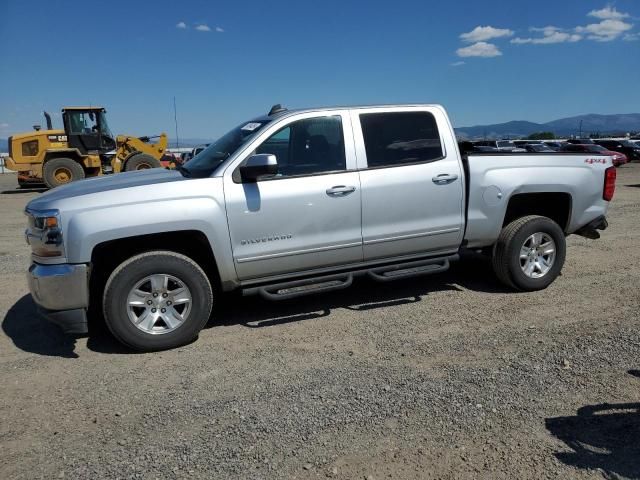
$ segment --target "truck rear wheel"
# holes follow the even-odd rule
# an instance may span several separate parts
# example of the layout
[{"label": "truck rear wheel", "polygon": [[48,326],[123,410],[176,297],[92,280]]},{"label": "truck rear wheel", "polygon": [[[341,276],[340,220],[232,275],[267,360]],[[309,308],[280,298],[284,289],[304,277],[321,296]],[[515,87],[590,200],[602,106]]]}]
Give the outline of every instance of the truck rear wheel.
[{"label": "truck rear wheel", "polygon": [[195,339],[208,320],[212,310],[213,298],[212,288],[208,278],[199,265],[186,256],[170,251],[151,251],[134,256],[124,262],[113,271],[106,283],[103,298],[103,310],[106,323],[113,335],[122,343],[136,350],[151,351],[166,349],[186,344]]},{"label": "truck rear wheel", "polygon": [[142,153],[132,155],[126,162],[125,165],[125,171],[131,171],[148,169],[153,168],[160,168],[161,166],[160,161],[150,155]]},{"label": "truck rear wheel", "polygon": [[77,162],[69,158],[55,158],[45,162],[43,169],[43,180],[47,187],[51,188],[85,178],[85,173],[83,167]]},{"label": "truck rear wheel", "polygon": [[560,273],[565,260],[566,252],[566,241],[564,233],[558,224],[547,217],[530,215],[515,220],[503,228],[494,247],[492,261],[493,268],[498,278],[506,285],[522,291],[532,291],[544,289],[554,281]]}]

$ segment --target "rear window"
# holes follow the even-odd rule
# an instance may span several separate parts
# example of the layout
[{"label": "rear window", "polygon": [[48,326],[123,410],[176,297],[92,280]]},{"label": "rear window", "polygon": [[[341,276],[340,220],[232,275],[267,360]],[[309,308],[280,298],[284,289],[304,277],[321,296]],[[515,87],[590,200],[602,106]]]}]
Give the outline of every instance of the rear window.
[{"label": "rear window", "polygon": [[443,151],[438,130],[434,116],[428,112],[391,112],[383,113],[360,114],[360,119],[367,157],[368,167],[384,167],[435,161],[443,157]]}]

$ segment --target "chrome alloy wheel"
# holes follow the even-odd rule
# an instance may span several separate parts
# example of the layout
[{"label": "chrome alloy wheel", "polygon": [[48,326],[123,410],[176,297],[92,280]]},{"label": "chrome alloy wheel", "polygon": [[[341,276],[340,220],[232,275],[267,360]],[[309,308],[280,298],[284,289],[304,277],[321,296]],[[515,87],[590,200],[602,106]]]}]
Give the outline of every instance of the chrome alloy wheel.
[{"label": "chrome alloy wheel", "polygon": [[133,286],[127,297],[127,311],[129,319],[138,329],[150,334],[162,334],[171,332],[182,325],[189,315],[192,304],[192,295],[185,283],[175,276],[164,274],[155,274],[146,277]]},{"label": "chrome alloy wheel", "polygon": [[526,276],[530,278],[540,278],[546,275],[550,270],[554,263],[556,255],[556,245],[552,237],[546,233],[538,232],[529,236],[521,247],[519,259],[521,268]]}]

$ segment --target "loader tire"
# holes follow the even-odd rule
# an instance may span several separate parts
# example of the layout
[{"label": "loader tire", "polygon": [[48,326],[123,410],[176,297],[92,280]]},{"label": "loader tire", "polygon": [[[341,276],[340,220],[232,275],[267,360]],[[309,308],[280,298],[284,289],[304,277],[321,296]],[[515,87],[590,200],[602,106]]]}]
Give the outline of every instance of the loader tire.
[{"label": "loader tire", "polygon": [[85,178],[85,172],[82,166],[77,162],[69,158],[55,158],[45,162],[43,169],[43,180],[47,187],[52,188],[68,183]]},{"label": "loader tire", "polygon": [[125,165],[125,171],[132,171],[148,169],[153,168],[160,168],[161,164],[159,160],[147,154],[141,153],[132,155],[126,162]]},{"label": "loader tire", "polygon": [[503,228],[494,247],[492,263],[495,274],[502,283],[509,287],[522,291],[534,291],[544,289],[554,281],[560,273],[564,263],[566,254],[566,242],[564,233],[559,225],[549,218],[535,215],[530,215],[514,220]]}]

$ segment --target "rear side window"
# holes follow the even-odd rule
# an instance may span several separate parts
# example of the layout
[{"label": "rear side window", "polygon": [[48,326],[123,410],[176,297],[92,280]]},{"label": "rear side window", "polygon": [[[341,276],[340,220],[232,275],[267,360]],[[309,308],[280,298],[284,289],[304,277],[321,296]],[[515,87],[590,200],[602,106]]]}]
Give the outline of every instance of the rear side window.
[{"label": "rear side window", "polygon": [[443,152],[439,134],[434,116],[428,112],[391,112],[389,113],[381,113],[361,114],[360,119],[367,157],[368,167],[382,167],[434,161],[443,158]]}]

